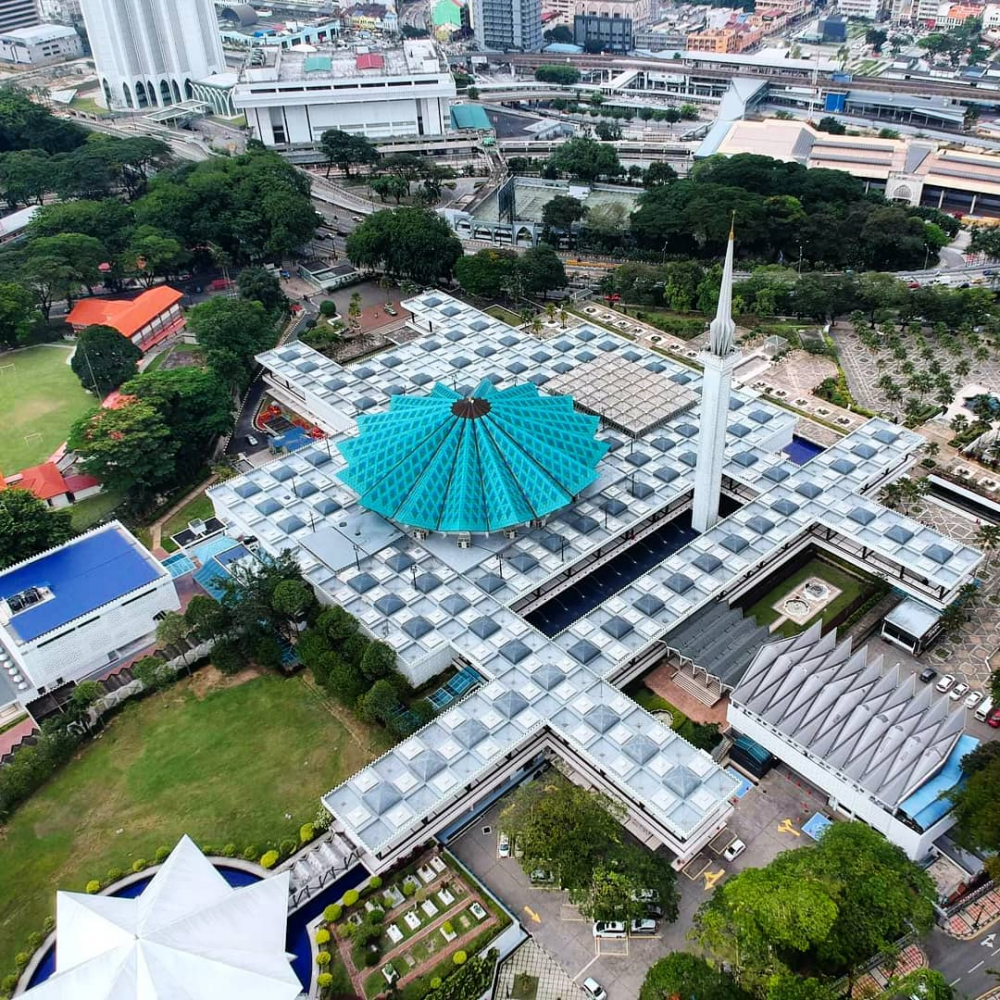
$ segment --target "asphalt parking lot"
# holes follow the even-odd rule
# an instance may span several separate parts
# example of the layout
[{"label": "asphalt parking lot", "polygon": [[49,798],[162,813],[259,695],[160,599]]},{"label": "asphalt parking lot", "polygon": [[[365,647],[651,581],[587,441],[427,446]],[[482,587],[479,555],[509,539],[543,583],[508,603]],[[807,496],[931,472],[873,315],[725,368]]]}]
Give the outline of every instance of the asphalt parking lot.
[{"label": "asphalt parking lot", "polygon": [[[514,913],[523,926],[576,983],[593,976],[608,992],[609,1000],[635,1000],[649,966],[668,953],[693,947],[686,937],[696,910],[727,875],[747,867],[761,867],[781,851],[812,843],[800,826],[817,811],[822,811],[823,798],[799,785],[785,773],[775,770],[742,797],[728,826],[729,834],[714,841],[719,853],[708,849],[677,879],[680,892],[679,919],[673,924],[660,923],[656,936],[595,940],[591,924],[569,902],[567,892],[532,885],[515,857],[498,858],[498,817],[507,800],[497,803],[448,846],[451,852]],[[720,853],[733,835],[747,843],[747,850],[731,863],[723,860]]]}]

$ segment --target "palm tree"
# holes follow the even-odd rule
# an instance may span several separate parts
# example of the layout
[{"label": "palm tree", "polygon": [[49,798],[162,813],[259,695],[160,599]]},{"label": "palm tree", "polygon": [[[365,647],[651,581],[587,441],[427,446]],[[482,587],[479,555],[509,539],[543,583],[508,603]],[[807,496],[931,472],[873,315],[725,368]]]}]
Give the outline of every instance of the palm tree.
[{"label": "palm tree", "polygon": [[559,318],[562,328],[565,329],[567,320],[568,318],[568,314],[565,308],[561,308],[559,311]]},{"label": "palm tree", "polygon": [[360,330],[362,310],[360,293],[354,292],[351,296],[348,311],[348,324],[354,333],[358,333]]},{"label": "palm tree", "polygon": [[550,302],[546,304],[545,309],[547,315],[548,321],[550,324],[554,322],[556,311],[556,307],[554,303]]},{"label": "palm tree", "polygon": [[977,543],[988,555],[987,565],[992,565],[994,561],[998,548],[1000,548],[1000,525],[985,524],[980,526],[975,537]]},{"label": "palm tree", "polygon": [[543,325],[541,318],[536,314],[531,320],[530,325],[531,331],[536,337],[540,334]]},{"label": "palm tree", "polygon": [[526,305],[520,312],[520,318],[522,325],[528,325],[534,316],[534,310]]}]

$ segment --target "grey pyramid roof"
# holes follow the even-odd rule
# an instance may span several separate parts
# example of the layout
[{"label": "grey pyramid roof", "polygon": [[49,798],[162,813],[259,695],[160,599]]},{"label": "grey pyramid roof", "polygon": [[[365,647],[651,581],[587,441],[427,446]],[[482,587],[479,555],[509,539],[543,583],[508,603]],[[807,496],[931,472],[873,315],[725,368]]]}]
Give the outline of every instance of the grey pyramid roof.
[{"label": "grey pyramid roof", "polygon": [[918,685],[912,672],[901,675],[898,665],[887,668],[881,656],[870,657],[866,646],[854,652],[849,638],[838,643],[835,629],[823,637],[821,623],[817,623],[801,634],[763,646],[730,696],[734,705],[760,717],[792,743],[807,750],[850,783],[858,785],[893,809],[941,769],[965,727],[963,710],[950,710],[947,696],[938,696],[932,688]]}]

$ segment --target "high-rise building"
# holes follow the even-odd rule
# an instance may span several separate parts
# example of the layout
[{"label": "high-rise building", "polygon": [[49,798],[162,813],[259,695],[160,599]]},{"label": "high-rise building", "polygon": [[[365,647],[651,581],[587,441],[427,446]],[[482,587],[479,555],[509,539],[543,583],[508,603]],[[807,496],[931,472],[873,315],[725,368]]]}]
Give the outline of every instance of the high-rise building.
[{"label": "high-rise building", "polygon": [[34,26],[40,24],[40,17],[37,6],[36,0],[0,0],[0,31],[5,32],[20,28]]},{"label": "high-rise building", "polygon": [[482,48],[489,50],[508,51],[536,51],[542,48],[541,0],[474,0],[474,29],[476,38]]},{"label": "high-rise building", "polygon": [[211,0],[83,0],[83,13],[98,73],[108,106],[114,109],[139,109],[173,104],[193,98],[193,83],[227,71],[214,8]]},{"label": "high-rise building", "polygon": [[732,297],[734,254],[734,233],[730,231],[716,315],[710,326],[710,342],[700,358],[704,367],[701,410],[692,516],[692,524],[696,531],[704,533],[718,521],[721,492],[722,470],[725,460],[725,447],[731,391],[732,373],[742,356],[735,344],[736,325],[732,317]]}]

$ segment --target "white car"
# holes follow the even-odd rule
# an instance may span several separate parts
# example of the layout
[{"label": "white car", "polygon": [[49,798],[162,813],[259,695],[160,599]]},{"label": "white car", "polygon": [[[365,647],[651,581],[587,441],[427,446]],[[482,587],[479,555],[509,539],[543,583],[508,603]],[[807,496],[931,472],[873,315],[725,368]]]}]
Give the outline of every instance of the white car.
[{"label": "white car", "polygon": [[935,686],[936,690],[941,693],[947,692],[952,687],[955,682],[955,676],[948,674],[944,674],[938,681]]},{"label": "white car", "polygon": [[498,847],[497,849],[499,858],[509,858],[511,854],[511,846],[509,837],[505,832],[500,832],[498,836]]},{"label": "white car", "polygon": [[723,857],[728,861],[732,861],[743,853],[746,849],[746,844],[741,840],[737,838],[724,850]]},{"label": "white car", "polygon": [[589,977],[584,980],[582,986],[584,991],[591,1000],[607,1000],[607,994],[603,987],[593,978]]},{"label": "white car", "polygon": [[979,705],[983,698],[983,694],[980,692],[975,690],[968,694],[965,700],[965,708],[970,710],[974,709]]},{"label": "white car", "polygon": [[252,434],[247,436],[247,442],[250,447],[256,448],[259,444],[259,440]]},{"label": "white car", "polygon": [[635,919],[630,922],[630,934],[638,936],[655,934],[657,929],[657,924],[655,920],[647,918],[642,919]]},{"label": "white car", "polygon": [[949,697],[952,701],[957,701],[966,695],[969,690],[969,685],[961,681],[960,683],[956,684],[950,692]]},{"label": "white car", "polygon": [[593,936],[596,938],[625,938],[627,933],[626,923],[618,921],[600,921],[593,924]]}]

